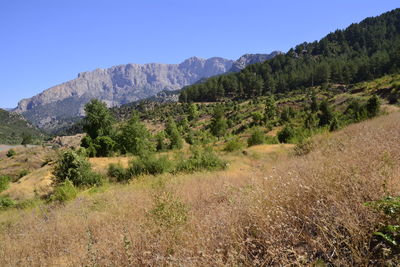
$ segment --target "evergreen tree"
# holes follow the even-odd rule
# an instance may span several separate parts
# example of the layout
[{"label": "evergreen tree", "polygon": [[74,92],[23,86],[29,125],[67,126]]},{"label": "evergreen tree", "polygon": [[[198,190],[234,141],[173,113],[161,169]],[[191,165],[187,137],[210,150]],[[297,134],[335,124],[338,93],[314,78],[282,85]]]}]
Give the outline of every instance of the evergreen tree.
[{"label": "evergreen tree", "polygon": [[170,148],[173,149],[181,149],[183,146],[183,141],[181,136],[178,130],[177,126],[175,122],[172,118],[169,118],[167,123],[165,131],[168,136],[170,140]]},{"label": "evergreen tree", "polygon": [[111,130],[112,122],[113,120],[110,112],[105,103],[102,102],[96,99],[92,99],[88,104],[86,104],[84,109],[86,115],[84,119],[84,124],[83,128],[86,133],[93,139],[95,139],[99,136],[106,136],[110,134]]},{"label": "evergreen tree", "polygon": [[218,107],[214,109],[214,112],[211,124],[210,126],[211,132],[214,136],[219,137],[220,137],[226,134],[227,127],[227,122],[225,118],[223,109],[219,107]]},{"label": "evergreen tree", "polygon": [[265,111],[265,119],[268,121],[272,121],[275,119],[277,111],[276,104],[275,100],[273,95],[269,95],[266,100]]}]

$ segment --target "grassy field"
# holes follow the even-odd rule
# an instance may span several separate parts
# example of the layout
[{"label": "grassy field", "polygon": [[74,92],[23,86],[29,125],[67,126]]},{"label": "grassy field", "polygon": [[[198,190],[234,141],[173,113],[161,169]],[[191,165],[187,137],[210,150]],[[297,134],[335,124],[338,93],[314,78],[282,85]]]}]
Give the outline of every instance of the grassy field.
[{"label": "grassy field", "polygon": [[382,117],[349,126],[340,131],[317,136],[313,139],[311,152],[303,156],[295,156],[289,147],[263,145],[249,148],[244,155],[241,151],[224,155],[230,162],[229,168],[223,171],[176,175],[144,176],[136,179],[128,185],[107,185],[82,192],[77,199],[62,205],[41,206],[31,209],[6,211],[1,214],[0,247],[0,266],[7,266],[163,266],[221,266],[310,265],[327,263],[344,266],[384,265],[391,261],[395,263],[397,258],[384,257],[374,252],[371,246],[372,234],[385,219],[363,203],[391,195],[396,196],[400,190],[399,176],[400,170],[400,113],[396,112]]}]

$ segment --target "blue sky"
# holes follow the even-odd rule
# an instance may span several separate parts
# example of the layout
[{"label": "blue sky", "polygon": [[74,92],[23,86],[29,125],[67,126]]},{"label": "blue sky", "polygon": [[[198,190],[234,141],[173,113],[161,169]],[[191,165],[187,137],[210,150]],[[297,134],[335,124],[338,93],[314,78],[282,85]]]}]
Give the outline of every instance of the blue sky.
[{"label": "blue sky", "polygon": [[398,1],[387,0],[343,0],[325,1],[317,0],[293,1],[241,0],[57,0],[0,0],[0,107],[15,107],[20,99],[32,96],[50,87],[76,77],[79,72],[128,63],[178,63],[191,56],[197,56],[206,58],[216,56],[235,59],[246,53],[266,53],[276,50],[286,51],[300,42],[318,40],[331,31],[346,27],[353,22],[358,22],[368,16],[375,16],[400,6]]}]

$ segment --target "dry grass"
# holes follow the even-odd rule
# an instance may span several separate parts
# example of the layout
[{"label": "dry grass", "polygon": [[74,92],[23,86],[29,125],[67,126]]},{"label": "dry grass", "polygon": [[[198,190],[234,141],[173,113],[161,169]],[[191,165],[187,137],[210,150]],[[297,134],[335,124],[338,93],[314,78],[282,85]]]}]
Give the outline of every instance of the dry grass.
[{"label": "dry grass", "polygon": [[337,133],[317,137],[315,141],[317,148],[306,156],[298,157],[288,156],[281,152],[263,154],[257,150],[244,156],[226,171],[175,176],[143,177],[128,185],[116,185],[101,193],[82,193],[79,198],[62,206],[44,206],[36,210],[5,214],[11,219],[2,219],[0,239],[0,266],[257,266],[297,266],[312,265],[319,259],[337,266],[355,266],[378,265],[383,263],[374,261],[369,245],[371,235],[382,218],[362,204],[367,201],[378,199],[386,195],[397,195],[400,191],[400,112],[375,119],[351,126]]}]

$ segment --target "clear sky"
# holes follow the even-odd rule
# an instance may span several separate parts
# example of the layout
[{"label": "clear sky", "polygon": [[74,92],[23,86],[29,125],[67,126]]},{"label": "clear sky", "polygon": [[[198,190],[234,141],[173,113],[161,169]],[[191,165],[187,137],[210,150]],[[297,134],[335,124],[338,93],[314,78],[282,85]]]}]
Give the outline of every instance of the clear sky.
[{"label": "clear sky", "polygon": [[128,63],[178,63],[191,56],[197,56],[205,58],[216,56],[235,59],[246,53],[268,53],[274,50],[286,51],[300,42],[317,40],[332,31],[346,27],[353,22],[358,22],[369,16],[375,16],[400,6],[399,0],[307,0],[303,1],[235,0],[0,0],[0,107],[15,107],[20,99],[30,97],[50,87],[76,77],[79,72]]}]

